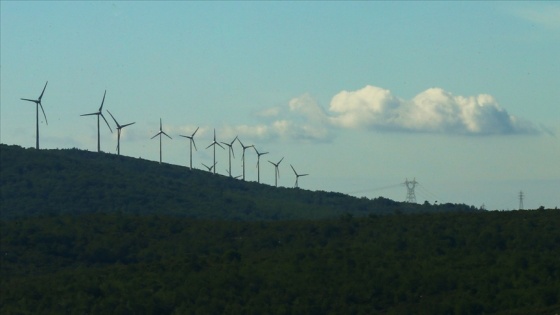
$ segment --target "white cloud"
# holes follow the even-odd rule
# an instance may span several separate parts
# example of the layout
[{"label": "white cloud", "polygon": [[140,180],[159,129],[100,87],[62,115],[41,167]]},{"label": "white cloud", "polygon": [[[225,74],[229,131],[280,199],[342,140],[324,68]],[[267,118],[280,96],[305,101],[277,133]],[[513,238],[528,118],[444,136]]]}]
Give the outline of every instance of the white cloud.
[{"label": "white cloud", "polygon": [[384,125],[394,119],[394,109],[398,107],[399,100],[395,99],[388,90],[372,86],[367,86],[362,89],[357,91],[344,91],[340,92],[332,98],[329,110],[333,115],[330,120],[334,125],[346,128],[361,128],[373,125]]},{"label": "white cloud", "polygon": [[330,120],[334,125],[346,128],[364,128],[381,130],[476,135],[529,133],[538,132],[529,122],[525,122],[510,114],[498,104],[492,96],[485,94],[466,97],[453,95],[439,88],[431,88],[417,95],[411,100],[404,100],[393,96],[389,90],[371,86],[367,86],[359,90],[350,92],[342,91],[333,97],[329,109],[332,114]]},{"label": "white cloud", "polygon": [[[509,114],[491,95],[483,94],[472,96],[456,96],[440,88],[429,88],[409,100],[405,100],[393,95],[389,90],[369,85],[355,91],[341,91],[332,98],[329,108],[325,111],[311,95],[306,94],[293,98],[284,106],[271,107],[255,114],[260,123],[253,125],[227,125],[217,129],[218,137],[227,141],[238,136],[246,143],[264,141],[289,140],[329,142],[334,138],[335,128],[350,129],[364,129],[378,131],[433,133],[457,135],[495,135],[540,133],[542,129],[537,129],[533,124]],[[212,127],[201,127],[197,137],[212,137]],[[177,127],[175,131],[184,134],[190,134],[196,126]]]},{"label": "white cloud", "polygon": [[530,22],[544,27],[553,30],[560,30],[560,6],[556,3],[552,2],[548,3],[544,2],[536,6],[528,5],[524,5],[514,10],[514,14],[519,17]]}]

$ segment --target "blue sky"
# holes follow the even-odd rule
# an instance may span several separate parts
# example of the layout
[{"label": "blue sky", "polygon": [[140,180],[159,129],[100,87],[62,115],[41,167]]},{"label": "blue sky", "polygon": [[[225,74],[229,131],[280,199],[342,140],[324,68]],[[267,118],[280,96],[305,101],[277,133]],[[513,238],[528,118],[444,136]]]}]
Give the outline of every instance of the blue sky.
[{"label": "blue sky", "polygon": [[[420,184],[416,191],[418,201],[464,203],[494,209],[517,209],[519,190],[525,191],[525,208],[560,206],[560,10],[558,2],[137,2],[27,2],[1,1],[1,48],[0,142],[32,148],[35,144],[35,105],[19,99],[38,97],[47,79],[49,83],[42,101],[49,123],[41,122],[41,147],[96,150],[96,118],[79,116],[97,110],[107,89],[104,109],[110,110],[121,124],[137,122],[123,131],[120,154],[157,161],[159,156],[157,139],[149,140],[159,129],[159,118],[173,140],[163,139],[163,162],[188,165],[188,140],[178,135],[188,135],[200,127],[195,139],[199,150],[193,153],[194,167],[212,163],[212,149],[206,149],[215,127],[219,141],[230,142],[237,134],[242,141],[270,154],[261,157],[261,182],[274,184],[274,169],[267,160],[277,161],[285,157],[280,167],[279,186],[292,187],[295,180],[290,164],[299,172],[311,174],[299,180],[303,189],[335,191],[373,198],[381,196],[401,201],[406,197],[406,188],[397,184],[414,177]],[[101,150],[116,154],[116,133],[101,125]],[[247,150],[246,179],[256,181],[256,153]],[[217,150],[217,172],[226,175],[227,151]],[[233,175],[241,175],[241,148],[234,145]]]}]

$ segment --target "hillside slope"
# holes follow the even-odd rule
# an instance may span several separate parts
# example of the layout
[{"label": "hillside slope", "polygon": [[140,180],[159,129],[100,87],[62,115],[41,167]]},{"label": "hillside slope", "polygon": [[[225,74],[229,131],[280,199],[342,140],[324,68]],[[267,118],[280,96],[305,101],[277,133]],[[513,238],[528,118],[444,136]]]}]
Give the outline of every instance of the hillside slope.
[{"label": "hillside slope", "polygon": [[437,211],[474,211],[472,206],[450,204],[434,206],[401,203],[383,198],[374,199],[358,198],[338,193],[277,187],[251,182],[247,182],[184,167],[111,154],[90,152],[74,149],[52,150],[36,150],[1,144],[0,149],[0,199],[2,207],[1,218],[11,218],[39,214],[109,212],[175,215],[194,218],[236,220],[274,220],[317,219],[335,217],[348,213],[355,216],[380,215],[384,214]]}]

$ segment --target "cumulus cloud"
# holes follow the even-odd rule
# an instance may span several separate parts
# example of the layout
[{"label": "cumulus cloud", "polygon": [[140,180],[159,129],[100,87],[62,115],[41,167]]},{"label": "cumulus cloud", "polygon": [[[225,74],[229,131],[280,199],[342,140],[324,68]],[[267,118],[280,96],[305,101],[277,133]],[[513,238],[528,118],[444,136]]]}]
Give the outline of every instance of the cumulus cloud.
[{"label": "cumulus cloud", "polygon": [[333,97],[329,109],[331,115],[329,119],[333,125],[345,128],[364,128],[378,130],[421,132],[471,135],[514,134],[536,133],[537,129],[529,122],[523,121],[512,115],[502,108],[492,96],[485,94],[473,96],[455,96],[439,88],[431,88],[417,95],[412,100],[404,100],[394,96],[389,90],[371,86],[367,86],[357,91],[342,91]]},{"label": "cumulus cloud", "polygon": [[[333,96],[328,109],[323,108],[309,93],[293,98],[283,106],[277,106],[265,109],[254,115],[259,122],[253,125],[234,125],[224,126],[218,129],[220,139],[232,139],[237,136],[246,141],[261,141],[291,140],[327,142],[333,140],[336,129],[360,129],[389,132],[407,132],[461,135],[497,135],[541,133],[541,128],[537,128],[531,123],[509,114],[491,95],[485,94],[470,96],[457,96],[440,88],[430,88],[407,100],[394,96],[389,90],[369,85],[354,91],[342,91]],[[208,130],[208,137],[212,132],[211,128],[201,127],[200,135],[205,136]],[[194,131],[195,126],[189,126],[180,131],[188,133]]]}]

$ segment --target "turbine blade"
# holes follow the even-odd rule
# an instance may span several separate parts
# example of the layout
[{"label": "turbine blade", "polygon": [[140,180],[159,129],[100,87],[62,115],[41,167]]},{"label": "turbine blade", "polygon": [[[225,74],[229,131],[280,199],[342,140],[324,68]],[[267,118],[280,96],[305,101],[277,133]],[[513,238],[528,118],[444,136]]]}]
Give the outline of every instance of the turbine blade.
[{"label": "turbine blade", "polygon": [[284,158],[284,156],[278,163],[278,165],[281,163]]},{"label": "turbine blade", "polygon": [[79,115],[82,116],[97,115],[99,115],[99,113],[97,112],[93,113],[85,114]]},{"label": "turbine blade", "polygon": [[158,132],[157,134],[150,138],[151,139],[152,139],[161,134],[161,132]]},{"label": "turbine blade", "polygon": [[48,81],[47,81],[41,94],[39,97],[38,101],[41,101],[42,98],[48,83]]},{"label": "turbine blade", "polygon": [[196,151],[197,151],[196,143],[195,142],[193,138],[190,138],[194,146]]},{"label": "turbine blade", "polygon": [[102,113],[100,113],[100,115],[106,123],[109,128],[112,134],[112,130],[108,122]]},{"label": "turbine blade", "polygon": [[224,147],[217,142],[214,143],[216,144],[223,149],[226,149]]},{"label": "turbine blade", "polygon": [[296,176],[298,176],[298,175],[293,166],[290,164],[291,167]]},{"label": "turbine blade", "polygon": [[105,90],[101,105],[99,109],[99,112],[101,112],[103,107],[106,94],[106,90]]},{"label": "turbine blade", "polygon": [[162,121],[160,117],[160,131],[162,131]]},{"label": "turbine blade", "polygon": [[169,138],[172,139],[169,135],[162,131],[162,135],[163,134]]},{"label": "turbine blade", "polygon": [[109,110],[105,110],[110,114],[111,117],[114,121],[117,126],[117,127],[121,127],[118,123],[114,117],[110,112]]},{"label": "turbine blade", "polygon": [[29,99],[21,98],[21,100],[30,101],[31,102],[38,103],[38,101],[37,100],[33,100]]},{"label": "turbine blade", "polygon": [[191,137],[195,137],[194,136],[197,132],[199,129],[199,127],[197,127],[193,134],[192,133]]},{"label": "turbine blade", "polygon": [[117,126],[118,129],[122,128],[121,127],[118,123],[114,117],[110,112],[108,109],[107,111],[110,115],[114,121]]},{"label": "turbine blade", "polygon": [[48,123],[45,112],[41,103],[39,102],[38,104],[40,107],[43,113],[45,120],[45,121],[48,126]]},{"label": "turbine blade", "polygon": [[211,143],[210,145],[206,147],[206,149],[210,148],[213,144],[214,146],[214,143]]},{"label": "turbine blade", "polygon": [[122,128],[135,124],[135,122],[131,123],[130,123],[120,126]]}]

